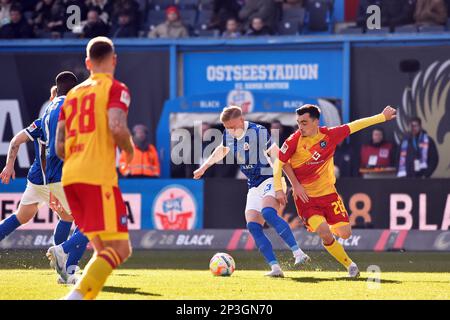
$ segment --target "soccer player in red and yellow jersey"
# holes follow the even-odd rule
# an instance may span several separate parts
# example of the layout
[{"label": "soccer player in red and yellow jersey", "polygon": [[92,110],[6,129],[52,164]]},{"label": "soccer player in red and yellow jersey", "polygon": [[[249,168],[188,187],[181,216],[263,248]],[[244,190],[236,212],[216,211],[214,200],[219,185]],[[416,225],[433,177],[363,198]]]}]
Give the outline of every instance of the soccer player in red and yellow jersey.
[{"label": "soccer player in red and yellow jersey", "polygon": [[117,60],[112,41],[104,36],[91,39],[87,46],[86,68],[91,72],[89,78],[69,91],[61,111],[57,129],[55,145],[58,156],[64,160],[62,182],[67,199],[77,226],[89,239],[94,248],[95,253],[85,268],[82,276],[65,299],[94,299],[101,290],[106,280],[113,270],[127,259],[131,253],[127,223],[127,211],[118,184],[116,169],[116,145],[126,153],[127,163],[131,162],[133,155],[133,146],[127,123],[127,115],[130,102],[130,95],[127,86],[113,78]]},{"label": "soccer player in red and yellow jersey", "polygon": [[279,152],[279,159],[274,166],[274,183],[277,199],[282,202],[286,201],[281,182],[282,170],[286,172],[292,184],[295,202],[298,214],[309,231],[315,232],[320,236],[327,251],[348,270],[350,278],[359,276],[359,270],[355,263],[349,258],[341,244],[335,240],[333,234],[344,239],[351,237],[351,227],[346,209],[335,187],[335,181],[333,157],[337,145],[351,134],[370,126],[396,118],[396,110],[388,105],[380,114],[371,117],[365,118],[343,125],[331,128],[319,127],[320,109],[314,105],[305,105],[296,110],[299,129],[286,140]]}]

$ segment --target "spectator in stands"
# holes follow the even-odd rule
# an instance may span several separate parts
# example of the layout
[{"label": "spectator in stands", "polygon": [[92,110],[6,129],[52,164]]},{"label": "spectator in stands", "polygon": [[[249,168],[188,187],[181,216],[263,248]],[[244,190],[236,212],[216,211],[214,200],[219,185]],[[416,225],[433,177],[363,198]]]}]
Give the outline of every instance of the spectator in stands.
[{"label": "spectator in stands", "polygon": [[396,27],[400,26],[413,24],[414,20],[415,0],[381,0],[381,21],[382,27],[388,27],[392,33]]},{"label": "spectator in stands", "polygon": [[226,26],[226,30],[223,32],[222,37],[227,38],[238,38],[242,36],[242,35],[239,29],[239,22],[234,18],[229,18],[227,21]]},{"label": "spectator in stands", "polygon": [[230,19],[236,19],[237,22],[238,14],[241,6],[237,0],[214,0],[213,5],[213,12],[211,18],[210,25],[209,23],[208,28],[213,29],[218,29],[221,31],[225,30]]},{"label": "spectator in stands", "polygon": [[432,175],[438,164],[439,158],[437,149],[434,141],[421,126],[421,119],[417,117],[410,120],[410,134],[405,137],[401,144],[397,177],[429,177]]},{"label": "spectator in stands", "polygon": [[153,38],[183,38],[189,36],[187,28],[183,24],[180,18],[180,13],[176,6],[171,6],[166,9],[166,21],[160,24],[153,29],[149,32],[148,37]]},{"label": "spectator in stands", "polygon": [[7,39],[32,38],[33,38],[34,34],[31,25],[23,18],[20,6],[12,6],[10,10],[10,23],[5,25],[0,28],[0,38]]},{"label": "spectator in stands", "polygon": [[252,20],[250,27],[247,32],[246,35],[251,36],[264,36],[273,35],[273,31],[270,27],[266,25],[261,17],[254,17]]},{"label": "spectator in stands", "polygon": [[139,5],[135,0],[117,0],[113,1],[114,5],[113,7],[112,18],[111,22],[113,26],[118,25],[120,16],[123,12],[127,12],[129,16],[129,23],[138,31],[140,18]]},{"label": "spectator in stands", "polygon": [[122,12],[119,16],[117,25],[113,27],[110,33],[110,37],[113,38],[124,38],[137,37],[137,30],[135,26],[131,23],[131,18],[129,13],[127,12]]},{"label": "spectator in stands", "polygon": [[385,140],[385,136],[384,131],[381,127],[375,127],[372,131],[371,143],[367,144],[364,144],[361,149],[360,162],[360,168],[381,168],[392,167],[394,164],[394,145],[391,143]]},{"label": "spectator in stands", "polygon": [[97,10],[98,9],[91,9],[88,11],[87,18],[87,22],[84,27],[83,30],[83,37],[86,38],[90,39],[99,36],[104,36],[108,35],[108,32],[109,28],[101,18]]},{"label": "spectator in stands", "polygon": [[33,22],[36,30],[41,30],[45,32],[51,32],[53,37],[59,37],[62,32],[66,30],[65,19],[64,21],[65,13],[65,8],[59,1],[53,0],[42,0],[37,4]]},{"label": "spectator in stands", "polygon": [[139,124],[133,127],[133,129],[134,155],[132,162],[127,165],[125,152],[122,151],[119,162],[119,170],[122,175],[126,177],[141,178],[158,178],[160,175],[160,164],[157,151],[154,145],[149,142],[149,130],[145,125]]},{"label": "spectator in stands", "polygon": [[276,25],[277,12],[275,2],[272,0],[246,0],[244,5],[239,13],[239,18],[248,26],[252,24],[255,17],[261,18],[265,25],[272,28]]},{"label": "spectator in stands", "polygon": [[345,140],[339,144],[336,149],[334,157],[334,164],[335,174],[337,178],[342,177],[354,177],[358,175],[358,169],[357,160],[352,146]]},{"label": "spectator in stands", "polygon": [[447,23],[448,13],[446,5],[444,0],[417,0],[415,13],[414,14],[414,18],[417,25],[421,26],[440,25],[444,25]]},{"label": "spectator in stands", "polygon": [[87,0],[86,5],[87,3],[88,9],[89,11],[93,9],[97,10],[99,14],[100,19],[107,25],[111,24],[111,19],[113,11],[113,1],[107,0]]},{"label": "spectator in stands", "polygon": [[1,27],[6,24],[10,23],[10,10],[12,5],[12,1],[10,0],[0,0],[0,27]]},{"label": "spectator in stands", "polygon": [[280,147],[289,136],[291,132],[288,131],[290,130],[285,129],[281,122],[278,120],[273,120],[270,126],[270,134],[273,140],[274,139],[278,139],[278,141],[274,140]]}]

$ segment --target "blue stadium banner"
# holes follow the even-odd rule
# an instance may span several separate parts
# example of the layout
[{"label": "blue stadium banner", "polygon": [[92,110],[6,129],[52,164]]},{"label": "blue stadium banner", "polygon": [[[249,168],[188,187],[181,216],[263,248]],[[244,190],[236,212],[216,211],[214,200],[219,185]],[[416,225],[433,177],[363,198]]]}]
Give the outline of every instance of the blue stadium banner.
[{"label": "blue stadium banner", "polygon": [[[204,200],[203,193],[204,184],[202,180],[174,179],[120,179],[119,184],[127,210],[129,221],[128,226],[130,230],[150,229],[169,230],[191,230],[203,228],[203,204]],[[0,185],[0,222],[15,212],[26,187],[26,179],[19,178],[6,185]],[[20,228],[24,230],[51,230],[55,228],[58,219],[47,206],[43,206],[33,220]]]},{"label": "blue stadium banner", "polygon": [[234,91],[263,91],[272,93],[289,94],[311,97],[333,97],[340,98],[342,94],[342,76],[343,72],[342,65],[343,57],[341,49],[328,49],[273,51],[266,50],[262,51],[217,52],[187,53],[183,54],[183,95],[188,96],[209,93],[228,92],[232,97]]}]

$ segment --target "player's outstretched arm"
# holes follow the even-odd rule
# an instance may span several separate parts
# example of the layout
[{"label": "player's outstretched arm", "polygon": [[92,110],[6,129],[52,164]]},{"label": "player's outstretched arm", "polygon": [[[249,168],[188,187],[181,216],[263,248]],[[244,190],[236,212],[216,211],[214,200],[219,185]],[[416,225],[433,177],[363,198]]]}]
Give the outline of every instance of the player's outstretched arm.
[{"label": "player's outstretched arm", "polygon": [[126,162],[129,163],[132,161],[134,154],[134,149],[132,141],[130,132],[127,125],[127,114],[122,108],[112,108],[108,109],[108,118],[109,128],[112,134],[114,140],[118,147],[126,153]]},{"label": "player's outstretched arm", "polygon": [[396,115],[396,109],[390,106],[388,106],[384,108],[383,112],[377,115],[370,117],[364,118],[348,123],[348,127],[350,128],[350,134],[354,133],[370,126],[387,121],[394,119],[395,119]]},{"label": "player's outstretched arm", "polygon": [[222,145],[220,145],[215,148],[213,152],[203,164],[198,169],[194,171],[194,179],[200,179],[209,167],[210,167],[221,160],[227,155],[230,150],[231,149],[227,147]]},{"label": "player's outstretched arm", "polygon": [[58,157],[62,160],[64,160],[65,156],[65,120],[59,120],[58,124],[57,125],[56,135],[55,144],[55,151]]},{"label": "player's outstretched arm", "polygon": [[15,180],[15,173],[14,166],[21,143],[22,144],[27,142],[31,140],[23,130],[13,137],[9,145],[6,163],[0,175],[2,184],[9,184],[11,177]]}]

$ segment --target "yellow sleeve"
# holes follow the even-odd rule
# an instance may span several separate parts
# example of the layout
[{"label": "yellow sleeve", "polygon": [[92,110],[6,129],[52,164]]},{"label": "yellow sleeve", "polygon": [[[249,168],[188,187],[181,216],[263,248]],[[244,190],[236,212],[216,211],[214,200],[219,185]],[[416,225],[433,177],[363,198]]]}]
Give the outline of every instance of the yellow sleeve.
[{"label": "yellow sleeve", "polygon": [[380,123],[387,121],[386,120],[385,116],[381,113],[380,114],[370,117],[363,118],[352,122],[347,124],[350,129],[350,134],[352,134],[358,131],[373,125]]},{"label": "yellow sleeve", "polygon": [[283,190],[282,176],[283,168],[284,163],[279,159],[277,158],[275,161],[273,168],[273,172],[274,186],[275,191],[279,191]]}]

